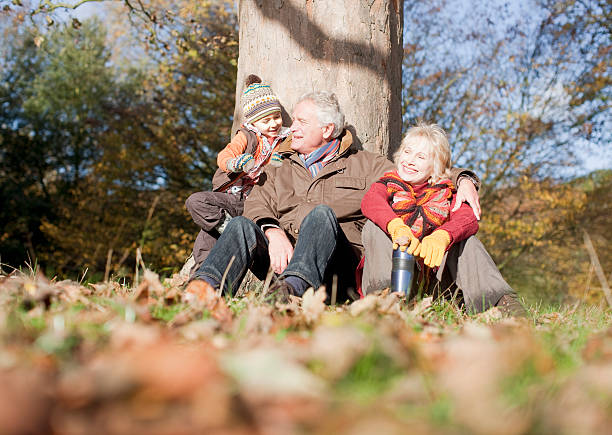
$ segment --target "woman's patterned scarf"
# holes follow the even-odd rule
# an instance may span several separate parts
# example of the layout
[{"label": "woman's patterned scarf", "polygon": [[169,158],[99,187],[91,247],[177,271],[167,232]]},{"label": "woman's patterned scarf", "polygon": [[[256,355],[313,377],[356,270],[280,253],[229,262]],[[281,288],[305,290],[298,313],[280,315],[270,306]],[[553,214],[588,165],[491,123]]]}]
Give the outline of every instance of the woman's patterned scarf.
[{"label": "woman's patterned scarf", "polygon": [[396,171],[386,172],[378,182],[384,184],[387,189],[387,200],[397,215],[411,228],[414,235],[420,240],[444,223],[449,215],[454,186],[450,180],[443,180],[434,185],[428,185],[419,195],[415,194],[413,187],[407,182],[401,179]]}]

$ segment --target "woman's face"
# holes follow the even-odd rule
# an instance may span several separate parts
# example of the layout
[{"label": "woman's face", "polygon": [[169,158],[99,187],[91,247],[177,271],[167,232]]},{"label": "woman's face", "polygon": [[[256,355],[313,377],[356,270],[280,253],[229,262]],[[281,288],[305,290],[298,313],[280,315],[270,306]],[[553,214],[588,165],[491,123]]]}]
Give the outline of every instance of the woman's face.
[{"label": "woman's face", "polygon": [[421,137],[417,137],[409,141],[400,153],[397,160],[397,168],[399,176],[405,181],[413,185],[427,182],[433,173],[433,155],[431,147],[425,139]]}]

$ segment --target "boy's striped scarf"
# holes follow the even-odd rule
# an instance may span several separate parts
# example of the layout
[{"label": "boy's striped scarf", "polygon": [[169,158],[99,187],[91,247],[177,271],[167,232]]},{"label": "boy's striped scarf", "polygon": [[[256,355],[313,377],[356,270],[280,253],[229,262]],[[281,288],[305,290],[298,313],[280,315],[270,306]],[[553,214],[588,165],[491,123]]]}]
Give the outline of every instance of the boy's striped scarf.
[{"label": "boy's striped scarf", "polygon": [[290,134],[289,128],[282,126],[278,134],[271,143],[269,141],[267,137],[262,134],[258,129],[251,124],[245,123],[244,127],[256,134],[258,138],[258,143],[255,152],[253,153],[255,162],[253,167],[246,176],[251,179],[254,185],[257,181],[259,176],[263,171],[265,165],[271,157],[273,151],[277,148],[278,144]]},{"label": "boy's striped scarf", "polygon": [[443,180],[434,185],[428,185],[422,192],[416,195],[412,186],[407,182],[401,179],[396,171],[386,173],[378,181],[387,187],[387,200],[397,215],[411,228],[414,235],[420,240],[444,223],[449,215],[454,186],[450,180]]},{"label": "boy's striped scarf", "polygon": [[278,144],[290,134],[289,128],[285,127],[281,128],[277,137],[270,143],[267,138],[255,127],[252,124],[246,123],[243,126],[257,135],[258,141],[254,154],[255,163],[253,167],[249,172],[244,174],[240,182],[235,184],[231,188],[233,193],[241,192],[245,197],[249,195],[264,169],[265,164],[269,161],[273,151],[277,148]]},{"label": "boy's striped scarf", "polygon": [[299,154],[299,156],[311,174],[314,179],[320,170],[336,155],[340,145],[340,139],[336,138],[307,155]]}]

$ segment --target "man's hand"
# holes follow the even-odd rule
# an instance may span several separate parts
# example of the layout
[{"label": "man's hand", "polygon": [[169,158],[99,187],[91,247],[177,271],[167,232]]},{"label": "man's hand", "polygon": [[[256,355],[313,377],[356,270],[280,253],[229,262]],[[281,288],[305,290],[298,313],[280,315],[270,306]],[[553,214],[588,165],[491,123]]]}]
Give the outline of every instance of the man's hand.
[{"label": "man's hand", "polygon": [[453,212],[459,209],[463,202],[467,202],[472,209],[477,220],[480,220],[481,212],[478,193],[475,186],[469,178],[463,177],[465,178],[461,178],[458,184],[456,198],[454,207],[451,211]]},{"label": "man's hand", "polygon": [[279,274],[284,271],[292,257],[293,253],[293,247],[291,243],[283,230],[279,228],[269,228],[265,230],[265,234],[268,239],[269,243],[268,247],[270,260],[270,266],[275,273]]}]

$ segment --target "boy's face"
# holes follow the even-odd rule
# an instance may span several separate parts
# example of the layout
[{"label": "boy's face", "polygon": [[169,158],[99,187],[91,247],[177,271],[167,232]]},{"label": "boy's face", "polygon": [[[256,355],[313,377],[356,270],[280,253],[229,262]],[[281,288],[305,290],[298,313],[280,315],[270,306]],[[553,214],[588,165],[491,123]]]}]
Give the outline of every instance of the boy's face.
[{"label": "boy's face", "polygon": [[430,144],[423,138],[417,138],[407,143],[399,155],[397,161],[397,167],[399,176],[405,181],[411,184],[421,184],[427,182],[433,173],[433,155]]},{"label": "boy's face", "polygon": [[253,122],[252,125],[259,130],[259,132],[268,137],[277,137],[282,125],[282,118],[280,112],[275,112],[265,117]]}]

